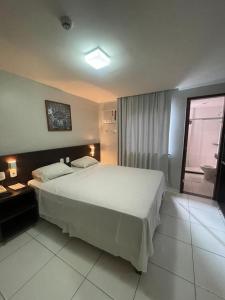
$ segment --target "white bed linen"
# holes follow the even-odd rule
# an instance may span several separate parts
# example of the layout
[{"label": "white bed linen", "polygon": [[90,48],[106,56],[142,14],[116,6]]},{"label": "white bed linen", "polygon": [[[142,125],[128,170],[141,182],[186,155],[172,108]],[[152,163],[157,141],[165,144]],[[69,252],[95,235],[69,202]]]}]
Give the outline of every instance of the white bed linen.
[{"label": "white bed linen", "polygon": [[64,232],[68,232],[72,236],[77,237],[116,256],[119,256],[131,262],[134,267],[140,271],[146,272],[149,257],[153,254],[153,236],[156,228],[160,221],[159,212],[161,201],[165,188],[165,182],[163,173],[159,171],[148,170],[116,166],[111,166],[99,164],[41,184],[34,179],[28,183],[36,188],[38,199],[40,216],[62,228]]}]

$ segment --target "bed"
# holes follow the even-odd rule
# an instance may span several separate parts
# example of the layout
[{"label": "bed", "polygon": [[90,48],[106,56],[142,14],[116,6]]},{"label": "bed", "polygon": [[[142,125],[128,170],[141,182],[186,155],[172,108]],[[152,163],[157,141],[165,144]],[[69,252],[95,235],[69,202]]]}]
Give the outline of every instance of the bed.
[{"label": "bed", "polygon": [[55,224],[71,236],[79,238],[95,246],[116,256],[119,256],[130,262],[139,271],[146,272],[149,258],[153,253],[153,236],[156,228],[160,222],[159,211],[165,188],[165,181],[163,173],[159,171],[139,169],[126,167],[97,164],[83,169],[79,168],[75,168],[73,173],[42,183],[36,180],[29,181],[29,185],[33,186],[36,191],[39,204],[39,210],[40,216],[50,222]]}]

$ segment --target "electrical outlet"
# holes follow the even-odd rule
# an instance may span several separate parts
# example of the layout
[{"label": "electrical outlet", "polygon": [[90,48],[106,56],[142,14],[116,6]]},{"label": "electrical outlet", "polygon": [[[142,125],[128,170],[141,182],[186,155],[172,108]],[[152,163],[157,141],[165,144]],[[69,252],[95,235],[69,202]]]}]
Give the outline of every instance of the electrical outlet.
[{"label": "electrical outlet", "polygon": [[70,157],[66,157],[66,163],[69,163],[70,161]]},{"label": "electrical outlet", "polygon": [[60,158],[59,162],[60,160],[60,163],[64,163],[64,158]]}]

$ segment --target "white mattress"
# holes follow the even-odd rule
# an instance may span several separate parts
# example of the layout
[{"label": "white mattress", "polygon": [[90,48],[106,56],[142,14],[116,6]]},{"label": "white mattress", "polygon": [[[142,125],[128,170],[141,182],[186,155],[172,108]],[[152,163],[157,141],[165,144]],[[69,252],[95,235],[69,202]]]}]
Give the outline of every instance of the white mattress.
[{"label": "white mattress", "polygon": [[159,215],[159,210],[163,193],[165,188],[165,182],[163,173],[159,171],[148,170],[116,166],[110,166],[98,164],[75,172],[44,183],[33,180],[28,183],[37,190],[40,216],[44,218],[60,227],[71,235],[79,238],[114,255],[119,256],[131,262],[136,269],[140,271],[146,272],[149,257],[153,254],[153,234],[160,220]]}]

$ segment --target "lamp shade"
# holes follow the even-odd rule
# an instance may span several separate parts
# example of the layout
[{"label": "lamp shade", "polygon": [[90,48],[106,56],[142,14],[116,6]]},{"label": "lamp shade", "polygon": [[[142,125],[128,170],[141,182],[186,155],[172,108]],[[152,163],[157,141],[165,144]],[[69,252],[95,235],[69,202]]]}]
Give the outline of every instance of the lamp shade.
[{"label": "lamp shade", "polygon": [[17,167],[16,160],[10,160],[9,162],[8,160],[8,165],[9,169],[10,177],[16,177],[17,175]]},{"label": "lamp shade", "polygon": [[0,172],[0,181],[6,180],[5,179],[5,172]]},{"label": "lamp shade", "polygon": [[89,146],[91,151],[90,150],[90,155],[93,157],[95,154],[95,145],[91,145]]}]

